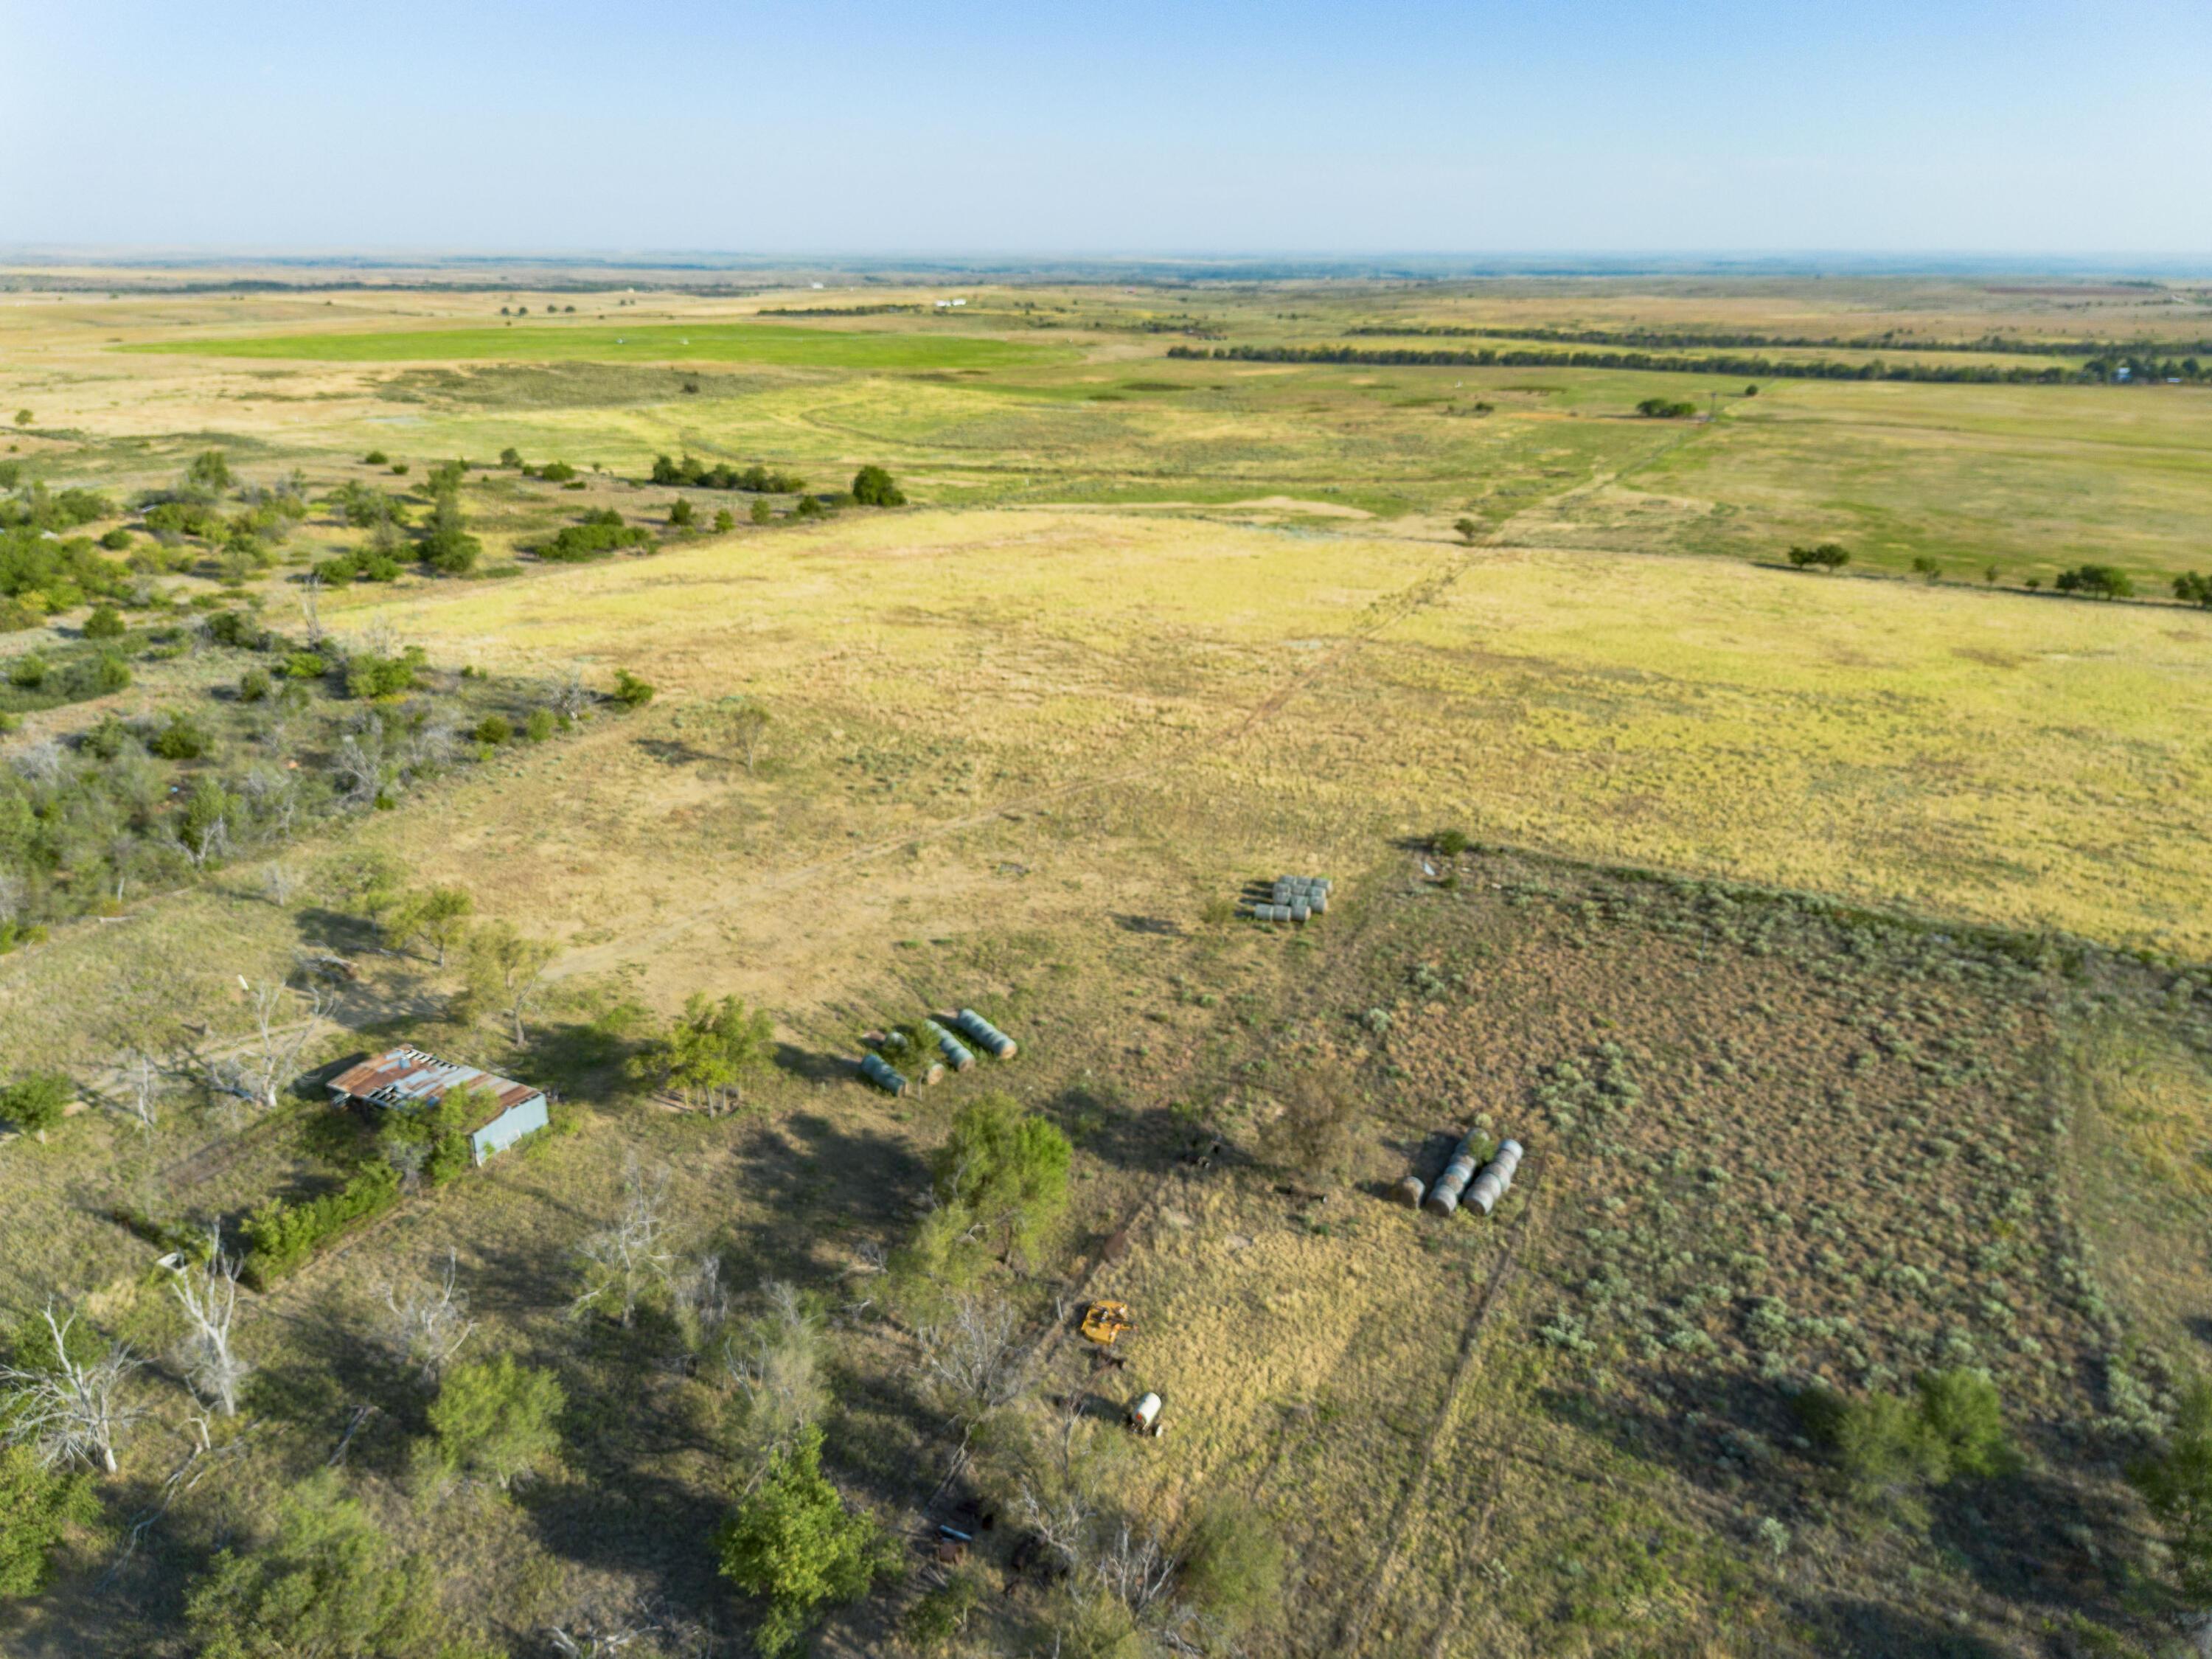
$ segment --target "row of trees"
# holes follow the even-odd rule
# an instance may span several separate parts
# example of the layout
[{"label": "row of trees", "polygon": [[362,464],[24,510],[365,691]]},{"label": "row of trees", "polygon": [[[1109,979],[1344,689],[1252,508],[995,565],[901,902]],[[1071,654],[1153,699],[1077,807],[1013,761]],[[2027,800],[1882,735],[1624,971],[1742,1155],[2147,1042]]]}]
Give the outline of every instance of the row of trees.
[{"label": "row of trees", "polygon": [[1985,335],[1973,340],[1944,341],[1901,337],[1895,330],[1876,336],[1788,336],[1751,332],[1654,328],[1571,329],[1540,326],[1422,325],[1357,325],[1344,331],[1352,337],[1456,337],[1517,339],[1632,348],[1771,349],[1822,349],[1871,351],[1942,351],[2088,357],[2111,362],[2168,362],[2172,351],[2212,355],[2212,339],[2192,342],[2037,341],[2002,335]]},{"label": "row of trees", "polygon": [[1794,360],[1723,354],[1703,356],[1662,354],[1626,349],[1595,351],[1483,348],[1470,349],[1382,349],[1328,345],[1241,345],[1210,348],[1178,345],[1168,349],[1170,358],[1377,366],[1571,368],[1662,373],[1720,374],[1753,380],[1782,378],[1849,380],[1992,384],[2063,384],[2111,379],[2111,365],[2036,368],[1984,364]]}]

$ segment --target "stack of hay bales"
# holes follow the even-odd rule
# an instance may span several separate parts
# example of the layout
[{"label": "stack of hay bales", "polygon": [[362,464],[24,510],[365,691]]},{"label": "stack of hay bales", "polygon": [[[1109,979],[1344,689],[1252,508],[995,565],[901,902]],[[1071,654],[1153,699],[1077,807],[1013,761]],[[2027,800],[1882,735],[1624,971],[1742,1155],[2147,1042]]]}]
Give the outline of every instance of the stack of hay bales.
[{"label": "stack of hay bales", "polygon": [[1432,1213],[1445,1216],[1454,1215],[1463,1201],[1488,1216],[1510,1187],[1524,1152],[1520,1142],[1510,1138],[1504,1141],[1477,1175],[1478,1144],[1486,1145],[1486,1137],[1472,1131],[1461,1143],[1422,1205]]},{"label": "stack of hay bales", "polygon": [[1285,875],[1275,878],[1269,900],[1251,904],[1250,913],[1258,920],[1304,923],[1311,917],[1326,914],[1334,880],[1324,877],[1302,877]]}]

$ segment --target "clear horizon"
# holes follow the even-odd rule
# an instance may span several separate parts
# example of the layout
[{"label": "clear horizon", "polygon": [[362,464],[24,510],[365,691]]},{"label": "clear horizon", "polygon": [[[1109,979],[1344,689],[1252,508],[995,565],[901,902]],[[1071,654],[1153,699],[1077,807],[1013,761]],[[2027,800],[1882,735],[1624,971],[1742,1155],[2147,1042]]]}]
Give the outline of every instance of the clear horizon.
[{"label": "clear horizon", "polygon": [[593,250],[735,250],[730,258],[1564,258],[2187,262],[2212,256],[2212,207],[2195,176],[2212,143],[2203,70],[2148,85],[2143,65],[2203,64],[2212,52],[2212,9],[2166,0],[2116,9],[2055,0],[2008,6],[1882,0],[1811,16],[1741,3],[1442,4],[1133,6],[1104,19],[993,4],[951,14],[893,5],[481,4],[462,12],[401,0],[372,17],[230,0],[187,12],[138,0],[94,0],[64,9],[0,0],[0,53],[15,91],[0,113],[0,143],[15,161],[0,191],[0,245],[39,248],[296,256],[588,258]]}]

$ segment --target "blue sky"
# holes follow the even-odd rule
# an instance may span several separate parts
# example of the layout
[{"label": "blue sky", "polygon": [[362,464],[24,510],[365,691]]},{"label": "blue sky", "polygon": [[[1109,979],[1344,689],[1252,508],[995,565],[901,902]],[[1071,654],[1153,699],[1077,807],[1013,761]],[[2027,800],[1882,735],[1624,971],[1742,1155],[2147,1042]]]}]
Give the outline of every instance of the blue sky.
[{"label": "blue sky", "polygon": [[823,253],[1835,251],[2212,253],[2212,6],[2204,0],[1645,3],[1094,4],[672,3],[386,4],[0,0],[0,244],[301,251],[725,251]]}]

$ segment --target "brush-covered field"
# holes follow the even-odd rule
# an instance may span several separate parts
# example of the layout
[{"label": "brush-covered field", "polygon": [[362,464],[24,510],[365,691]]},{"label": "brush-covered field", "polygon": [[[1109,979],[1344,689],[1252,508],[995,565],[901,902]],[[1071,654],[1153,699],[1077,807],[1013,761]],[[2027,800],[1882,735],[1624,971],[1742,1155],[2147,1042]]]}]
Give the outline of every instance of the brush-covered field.
[{"label": "brush-covered field", "polygon": [[[864,1654],[2164,1654],[2188,1607],[2192,1542],[2128,1478],[2186,1435],[2212,1304],[2200,1243],[2211,1198],[2211,613],[2169,595],[2173,575],[2212,568],[2212,392],[2203,386],[1763,380],[1556,365],[1446,367],[1168,358],[1169,344],[1570,347],[1596,330],[1787,356],[2077,364],[2099,343],[2193,352],[2193,291],[1925,282],[850,287],[699,294],[658,275],[606,290],[159,293],[136,275],[68,274],[0,304],[7,633],[0,634],[0,1090],[62,1079],[70,1109],[0,1142],[0,1358],[40,1388],[41,1310],[129,1352],[115,1472],[0,1462],[12,1492],[64,1492],[50,1546],[0,1560],[0,1646],[11,1654],[710,1655],[781,1650]],[[340,1064],[404,1042],[552,1090],[552,1130],[452,1177],[417,1141],[322,1103]],[[731,1568],[814,1427],[830,1510],[879,1529],[809,1594]],[[1021,1052],[890,1097],[853,1069],[891,1027],[965,1006],[1014,1035]],[[1528,1149],[1497,1212],[1439,1218],[1391,1201],[1471,1133]],[[183,1306],[208,1227],[249,1267],[231,1346],[248,1371],[225,1412]],[[1066,1164],[1017,1200],[973,1196],[978,1135],[998,1111]],[[726,997],[766,1018],[720,1082],[670,1070],[672,1045]],[[1291,870],[1338,878],[1328,914],[1296,928],[1239,915],[1246,884]],[[372,1176],[393,1188],[297,1261],[277,1255],[272,1202],[322,1214]],[[1136,1326],[1102,1352],[1073,1328],[1092,1297],[1125,1299]],[[2117,567],[2135,592],[2105,602],[2051,591],[2084,562]],[[450,1282],[459,1347],[426,1363],[422,1311]],[[284,1624],[298,1587],[353,1634]],[[1842,543],[1840,572],[1791,569],[1789,547]],[[1146,1390],[1166,1401],[1160,1438],[1121,1425]],[[867,505],[861,467],[886,468],[903,504]],[[1711,418],[1638,416],[1658,396]]]}]

